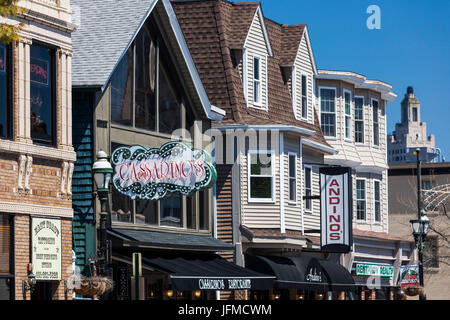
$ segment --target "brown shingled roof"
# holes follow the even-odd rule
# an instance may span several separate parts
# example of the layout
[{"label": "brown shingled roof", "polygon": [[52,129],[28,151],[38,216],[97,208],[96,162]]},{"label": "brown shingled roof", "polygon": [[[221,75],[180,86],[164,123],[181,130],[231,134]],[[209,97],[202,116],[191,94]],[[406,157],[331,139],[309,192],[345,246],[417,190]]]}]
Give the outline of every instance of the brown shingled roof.
[{"label": "brown shingled roof", "polygon": [[268,111],[247,108],[238,65],[233,66],[231,54],[231,49],[242,49],[246,37],[259,2],[234,3],[222,0],[194,1],[185,2],[173,0],[172,4],[183,33],[205,89],[212,104],[227,112],[220,124],[277,125],[291,125],[315,131],[317,133],[308,139],[329,146],[323,136],[315,109],[314,110],[314,125],[303,121],[295,120],[288,84],[284,82],[280,66],[282,62],[292,58],[292,52],[297,51],[303,33],[301,25],[288,26],[279,24],[269,19],[265,19],[266,28],[270,39],[274,56],[268,58]]},{"label": "brown shingled roof", "polygon": [[390,234],[383,232],[365,231],[357,229],[353,229],[353,236],[360,237],[371,238],[381,240],[401,241],[402,242],[414,242],[414,240],[412,239],[405,238],[394,236]]}]

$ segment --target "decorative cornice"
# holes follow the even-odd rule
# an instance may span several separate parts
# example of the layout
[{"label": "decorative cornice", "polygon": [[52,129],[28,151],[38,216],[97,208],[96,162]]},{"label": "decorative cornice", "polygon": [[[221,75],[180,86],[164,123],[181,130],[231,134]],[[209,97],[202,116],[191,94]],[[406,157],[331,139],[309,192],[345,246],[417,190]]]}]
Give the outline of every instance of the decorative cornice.
[{"label": "decorative cornice", "polygon": [[40,146],[29,143],[25,143],[20,141],[14,141],[4,140],[0,139],[0,152],[5,152],[30,155],[36,158],[52,159],[57,160],[66,161],[70,161],[74,162],[76,159],[76,153],[71,150],[65,150],[52,147]]},{"label": "decorative cornice", "polygon": [[8,202],[0,202],[0,212],[6,212],[16,214],[20,214],[39,215],[56,217],[67,218],[73,218],[73,209],[69,208],[49,206],[40,205]]}]

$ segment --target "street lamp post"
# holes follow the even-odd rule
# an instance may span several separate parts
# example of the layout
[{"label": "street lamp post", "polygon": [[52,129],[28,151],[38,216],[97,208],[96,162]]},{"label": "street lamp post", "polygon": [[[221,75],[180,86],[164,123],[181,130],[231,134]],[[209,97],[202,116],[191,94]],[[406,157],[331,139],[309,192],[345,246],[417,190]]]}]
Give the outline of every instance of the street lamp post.
[{"label": "street lamp post", "polygon": [[[422,288],[424,287],[424,283],[423,260],[423,254],[424,244],[426,240],[428,229],[429,223],[429,219],[426,214],[425,210],[421,210],[420,219],[415,219],[410,221],[412,225],[416,248],[418,249],[419,261],[419,283]],[[424,294],[419,296],[420,300],[425,300]]]},{"label": "street lamp post", "polygon": [[113,171],[111,164],[107,161],[107,155],[104,151],[100,150],[97,154],[97,161],[93,164],[92,171],[97,189],[97,195],[100,201],[101,206],[100,219],[100,249],[99,247],[101,263],[100,262],[99,271],[100,275],[106,275],[106,263],[107,265],[106,256],[106,243],[107,239],[106,228],[107,209],[107,205],[109,190],[109,185]]}]

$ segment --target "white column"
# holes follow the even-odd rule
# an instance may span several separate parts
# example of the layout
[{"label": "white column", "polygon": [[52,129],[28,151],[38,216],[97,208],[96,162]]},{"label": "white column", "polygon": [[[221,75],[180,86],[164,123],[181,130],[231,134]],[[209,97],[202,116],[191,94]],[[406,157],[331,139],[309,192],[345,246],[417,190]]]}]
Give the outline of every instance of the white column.
[{"label": "white column", "polygon": [[31,113],[30,107],[31,109],[30,96],[30,46],[31,42],[27,43],[25,43],[25,57],[24,55],[25,63],[25,68],[24,72],[25,78],[25,96],[24,94],[25,100],[25,111],[24,115],[25,119],[25,138],[30,139],[31,139],[31,125],[30,121]]},{"label": "white column", "polygon": [[18,46],[18,58],[17,56],[18,64],[18,89],[17,87],[18,93],[18,137],[25,137],[25,57],[25,43],[19,41]]},{"label": "white column", "polygon": [[72,54],[68,54],[70,55],[67,55],[67,70],[66,68],[67,76],[67,144],[71,146],[72,144]]},{"label": "white column", "polygon": [[60,90],[61,98],[60,102],[61,104],[60,109],[61,107],[61,144],[66,146],[67,142],[67,92],[66,90],[67,86],[66,81],[67,83],[66,66],[66,56],[65,51],[60,51],[61,55],[61,68],[60,73],[61,85]]}]

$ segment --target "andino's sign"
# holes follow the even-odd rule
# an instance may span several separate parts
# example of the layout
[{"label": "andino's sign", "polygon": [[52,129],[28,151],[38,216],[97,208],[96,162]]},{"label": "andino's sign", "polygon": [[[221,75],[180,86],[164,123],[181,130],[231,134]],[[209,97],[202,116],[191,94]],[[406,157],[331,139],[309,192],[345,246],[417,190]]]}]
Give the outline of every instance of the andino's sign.
[{"label": "andino's sign", "polygon": [[113,151],[111,159],[115,172],[113,179],[113,184],[118,191],[134,199],[136,198],[151,200],[157,200],[166,196],[168,192],[179,192],[186,196],[195,191],[210,187],[215,182],[217,175],[215,168],[212,164],[209,154],[203,150],[197,149],[183,142],[175,141],[166,143],[159,148],[148,148],[144,146],[137,145],[126,147],[120,147]]},{"label": "andino's sign", "polygon": [[321,188],[320,192],[321,200],[320,204],[321,220],[321,251],[326,252],[336,252],[345,253],[350,251],[352,244],[352,195],[351,168],[345,167],[323,167],[319,169],[320,177],[320,184]]}]

